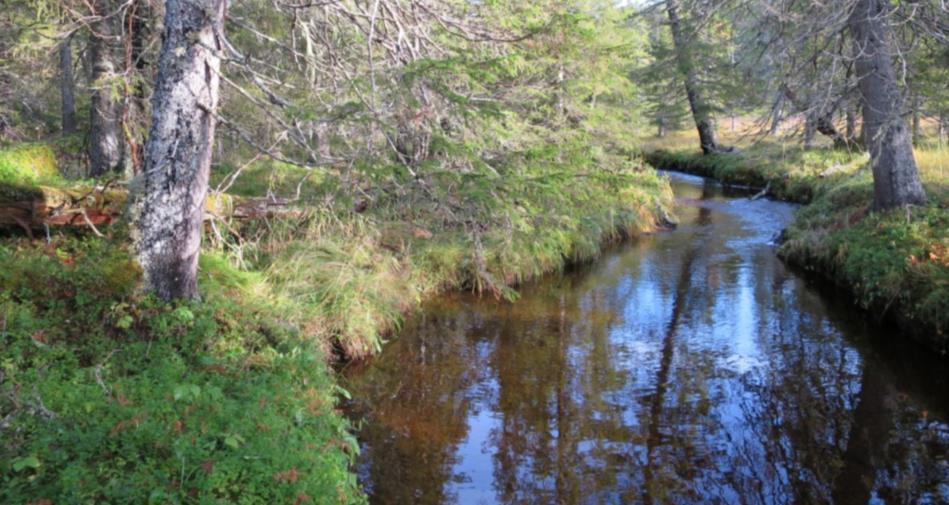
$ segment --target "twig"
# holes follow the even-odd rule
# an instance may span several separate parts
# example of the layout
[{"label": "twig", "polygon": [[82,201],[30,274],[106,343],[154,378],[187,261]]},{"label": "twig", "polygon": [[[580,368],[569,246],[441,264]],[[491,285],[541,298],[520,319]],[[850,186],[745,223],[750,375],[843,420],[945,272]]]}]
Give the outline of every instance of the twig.
[{"label": "twig", "polygon": [[118,349],[113,349],[105,358],[105,359],[94,368],[94,376],[97,383],[103,390],[109,400],[113,400],[111,389],[107,386],[102,378],[102,368],[105,364]]}]

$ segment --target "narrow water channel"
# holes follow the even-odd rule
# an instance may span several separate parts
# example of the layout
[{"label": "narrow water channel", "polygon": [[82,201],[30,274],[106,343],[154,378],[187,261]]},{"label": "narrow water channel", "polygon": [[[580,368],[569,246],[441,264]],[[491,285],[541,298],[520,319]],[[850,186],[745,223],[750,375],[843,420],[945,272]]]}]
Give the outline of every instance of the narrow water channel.
[{"label": "narrow water channel", "polygon": [[841,295],[819,290],[784,266],[775,256],[772,238],[791,220],[793,206],[726,192],[714,182],[670,173],[679,204],[679,229],[644,237],[608,253],[591,265],[523,287],[521,300],[513,304],[458,294],[427,304],[378,358],[346,369],[346,386],[354,396],[348,410],[357,427],[362,450],[356,469],[374,503],[423,504],[454,503],[949,503],[949,391],[944,368],[922,356],[897,351],[902,337],[854,309]]}]

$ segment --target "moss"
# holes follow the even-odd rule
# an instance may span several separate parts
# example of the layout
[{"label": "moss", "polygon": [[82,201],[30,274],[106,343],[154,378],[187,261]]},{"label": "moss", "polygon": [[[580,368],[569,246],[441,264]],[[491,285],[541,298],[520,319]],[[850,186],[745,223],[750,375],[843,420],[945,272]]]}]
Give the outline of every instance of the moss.
[{"label": "moss", "polygon": [[57,240],[41,246],[24,241],[0,243],[0,396],[27,407],[4,410],[5,432],[0,444],[0,502],[129,503],[213,503],[238,501],[260,503],[359,503],[365,500],[350,469],[357,447],[344,418],[335,408],[337,386],[323,356],[292,327],[282,323],[280,308],[269,303],[262,274],[240,271],[220,255],[207,254],[202,257],[202,301],[167,304],[136,293],[140,273],[123,245],[99,239]]},{"label": "moss", "polygon": [[43,183],[59,182],[61,179],[54,151],[48,144],[40,143],[33,143],[29,144],[21,144],[5,149],[0,149],[0,185],[27,186]]}]

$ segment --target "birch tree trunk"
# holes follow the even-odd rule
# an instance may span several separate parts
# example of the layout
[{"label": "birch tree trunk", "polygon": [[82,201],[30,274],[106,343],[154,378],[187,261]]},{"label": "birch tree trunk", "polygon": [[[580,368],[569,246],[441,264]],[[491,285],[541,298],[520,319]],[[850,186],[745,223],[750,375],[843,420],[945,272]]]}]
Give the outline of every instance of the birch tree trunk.
[{"label": "birch tree trunk", "polygon": [[62,43],[59,49],[60,82],[62,117],[62,133],[69,134],[74,132],[76,126],[75,93],[75,84],[73,72],[71,37],[67,37]]},{"label": "birch tree trunk", "polygon": [[907,126],[901,116],[902,101],[889,47],[889,34],[887,4],[884,0],[858,0],[848,22],[854,36],[856,57],[855,66],[862,105],[866,144],[870,153],[874,184],[874,208],[878,210],[909,204],[923,204],[927,199],[920,180],[913,152],[911,139]]},{"label": "birch tree trunk", "polygon": [[218,99],[221,42],[220,37],[227,0],[168,0],[166,4],[165,25],[157,79],[152,106],[152,122],[146,147],[141,192],[135,207],[136,257],[143,268],[146,288],[163,299],[197,298],[197,270],[201,241],[204,201],[206,197],[215,130],[215,115]]},{"label": "birch tree trunk", "polygon": [[688,100],[700,140],[701,148],[704,154],[719,152],[720,150],[715,138],[714,126],[711,119],[711,107],[704,97],[692,59],[691,50],[679,16],[678,0],[666,0],[666,8],[673,39],[677,64],[679,70],[684,80]]},{"label": "birch tree trunk", "polygon": [[[113,96],[111,79],[115,76],[114,70],[112,44],[113,31],[112,27],[113,19],[106,18],[93,23],[89,49],[92,70],[90,76],[92,91],[90,114],[90,175],[96,177],[119,170],[123,159],[120,132],[120,117],[119,106]],[[95,3],[96,11],[99,15],[108,15],[111,1],[101,0]]]}]

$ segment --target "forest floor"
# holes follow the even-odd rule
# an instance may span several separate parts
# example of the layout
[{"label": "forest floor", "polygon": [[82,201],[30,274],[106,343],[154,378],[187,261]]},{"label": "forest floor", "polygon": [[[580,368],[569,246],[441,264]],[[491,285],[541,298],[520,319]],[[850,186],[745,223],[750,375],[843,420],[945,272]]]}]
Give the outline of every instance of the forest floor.
[{"label": "forest floor", "polygon": [[[527,279],[596,257],[606,243],[655,229],[671,211],[672,194],[666,179],[631,160],[621,178],[602,182],[593,177],[563,178],[553,192],[526,188],[502,219],[463,227],[449,223],[444,212],[422,191],[403,192],[365,204],[339,200],[339,174],[313,173],[261,161],[245,167],[226,194],[238,196],[290,195],[302,212],[291,219],[212,220],[200,263],[201,302],[164,303],[138,292],[140,273],[132,257],[125,218],[98,229],[103,238],[84,230],[54,228],[31,239],[12,228],[0,240],[0,424],[3,428],[0,501],[25,502],[44,496],[82,501],[191,501],[252,496],[269,503],[348,502],[363,500],[350,466],[358,447],[336,406],[336,396],[348,394],[336,386],[330,357],[360,358],[379,352],[385,338],[421,300],[451,289],[469,289],[515,300],[515,286]],[[92,187],[93,183],[68,177],[70,142],[24,144],[0,150],[0,200],[20,198],[40,185],[71,189]],[[215,167],[212,188],[227,180],[237,168],[225,165]]]},{"label": "forest floor", "polygon": [[925,138],[916,149],[916,158],[929,201],[927,205],[884,212],[870,212],[873,195],[872,180],[865,153],[853,153],[819,144],[810,149],[802,148],[798,139],[769,137],[762,139],[744,132],[723,132],[721,143],[738,147],[739,154],[701,155],[695,131],[676,131],[664,137],[642,139],[645,159],[658,168],[684,171],[717,179],[726,183],[766,188],[769,197],[805,204],[785,233],[778,253],[789,262],[819,275],[851,292],[857,305],[872,312],[878,318],[888,317],[918,341],[943,354],[949,349],[949,185],[949,146],[932,138]]}]

